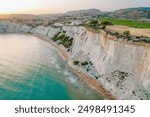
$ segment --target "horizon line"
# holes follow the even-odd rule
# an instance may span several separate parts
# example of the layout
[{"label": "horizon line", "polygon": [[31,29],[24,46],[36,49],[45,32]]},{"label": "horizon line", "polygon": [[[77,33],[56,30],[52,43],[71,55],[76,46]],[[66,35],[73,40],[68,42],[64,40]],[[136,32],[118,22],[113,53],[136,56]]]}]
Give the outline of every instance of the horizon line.
[{"label": "horizon line", "polygon": [[34,14],[30,13],[31,14],[25,13],[4,13],[0,14],[1,15],[38,15],[36,16],[41,15],[53,15],[60,14],[64,14],[71,11],[76,11],[85,10],[89,10],[94,9],[99,10],[103,12],[114,12],[118,10],[126,9],[135,8],[150,8],[149,6],[146,6],[142,7],[144,6],[140,7],[142,6],[138,6],[136,7],[126,7],[115,10],[101,10],[97,8],[90,8],[78,9],[68,10],[64,12],[60,12],[50,13],[42,13],[38,14],[32,13]]}]

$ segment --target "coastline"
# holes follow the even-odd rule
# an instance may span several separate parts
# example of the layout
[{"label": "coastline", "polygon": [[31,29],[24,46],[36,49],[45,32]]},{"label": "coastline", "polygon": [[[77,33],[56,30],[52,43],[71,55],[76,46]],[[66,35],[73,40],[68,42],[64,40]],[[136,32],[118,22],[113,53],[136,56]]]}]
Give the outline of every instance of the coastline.
[{"label": "coastline", "polygon": [[[38,37],[38,38],[51,44],[57,51],[61,56],[63,59],[68,60],[69,60],[69,56],[67,52],[65,51],[63,46],[57,45],[51,40],[47,37],[45,36],[41,36],[37,34],[35,34],[25,33],[26,34],[32,36]],[[24,34],[24,33],[23,33],[23,34]]]},{"label": "coastline", "polygon": [[104,96],[105,99],[112,100],[116,100],[116,99],[111,93],[106,90],[105,89],[102,85],[97,82],[96,79],[95,79],[87,74],[82,72],[77,68],[76,68],[72,65],[69,64],[69,65],[74,71],[76,75],[80,77],[83,81],[84,82],[99,93],[103,96]]},{"label": "coastline", "polygon": [[[104,96],[104,98],[112,100],[116,100],[116,99],[109,91],[105,90],[106,89],[93,78],[87,74],[82,72],[77,68],[72,65],[74,64],[68,64],[69,67],[71,67],[76,75],[80,77],[78,78],[81,78],[83,82],[84,82],[99,93],[103,96]],[[54,47],[59,54],[64,60],[68,61],[69,59],[69,54],[66,52],[64,47],[60,45],[57,45],[51,40],[47,37],[45,36],[41,36],[37,34],[23,33],[24,34],[37,37],[42,40],[47,42]]]}]

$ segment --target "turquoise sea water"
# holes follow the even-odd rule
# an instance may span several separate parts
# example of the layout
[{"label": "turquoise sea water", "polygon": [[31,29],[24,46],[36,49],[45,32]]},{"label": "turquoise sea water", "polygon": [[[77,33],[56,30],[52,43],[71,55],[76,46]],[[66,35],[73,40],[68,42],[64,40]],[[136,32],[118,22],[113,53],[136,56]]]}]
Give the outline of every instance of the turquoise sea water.
[{"label": "turquoise sea water", "polygon": [[95,91],[84,84],[86,83],[81,82],[79,78],[75,75],[71,68],[69,68],[66,62],[60,56],[54,48],[48,43],[37,38],[37,37],[19,34],[1,34],[0,37],[0,99],[9,100],[19,100],[17,99],[26,100],[60,100],[83,99],[103,99],[103,97]]}]

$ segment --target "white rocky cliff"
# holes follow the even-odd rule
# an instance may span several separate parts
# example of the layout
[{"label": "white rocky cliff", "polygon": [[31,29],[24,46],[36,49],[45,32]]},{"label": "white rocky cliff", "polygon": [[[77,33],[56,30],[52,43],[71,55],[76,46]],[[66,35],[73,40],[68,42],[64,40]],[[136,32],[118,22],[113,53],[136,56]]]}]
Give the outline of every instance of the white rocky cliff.
[{"label": "white rocky cliff", "polygon": [[69,52],[70,58],[68,62],[71,66],[74,60],[83,61],[87,61],[92,63],[84,66],[79,65],[73,66],[79,69],[83,72],[89,74],[93,78],[100,84],[115,97],[118,99],[150,99],[150,44],[139,44],[122,41],[117,40],[115,37],[108,35],[102,30],[98,32],[89,30],[84,27],[71,26],[53,27],[46,27],[42,26],[34,27],[28,26],[7,21],[0,21],[0,32],[2,33],[6,32],[7,33],[17,33],[21,32],[26,33],[37,34],[51,38],[56,34],[62,30],[66,31],[66,35],[73,38],[73,43],[71,47],[71,51]]}]

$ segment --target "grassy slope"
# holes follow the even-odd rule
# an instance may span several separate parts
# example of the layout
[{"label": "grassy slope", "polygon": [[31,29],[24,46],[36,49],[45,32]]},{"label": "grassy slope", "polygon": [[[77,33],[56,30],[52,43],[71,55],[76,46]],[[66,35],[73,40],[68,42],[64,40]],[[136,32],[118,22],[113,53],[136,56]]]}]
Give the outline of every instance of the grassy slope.
[{"label": "grassy slope", "polygon": [[108,21],[114,24],[115,25],[120,25],[132,27],[137,28],[150,28],[150,22],[134,21],[134,20],[121,19],[109,18],[103,18],[100,20],[104,21]]}]

